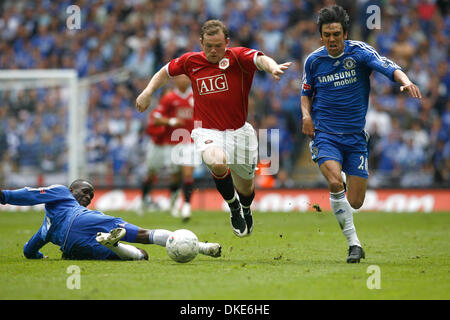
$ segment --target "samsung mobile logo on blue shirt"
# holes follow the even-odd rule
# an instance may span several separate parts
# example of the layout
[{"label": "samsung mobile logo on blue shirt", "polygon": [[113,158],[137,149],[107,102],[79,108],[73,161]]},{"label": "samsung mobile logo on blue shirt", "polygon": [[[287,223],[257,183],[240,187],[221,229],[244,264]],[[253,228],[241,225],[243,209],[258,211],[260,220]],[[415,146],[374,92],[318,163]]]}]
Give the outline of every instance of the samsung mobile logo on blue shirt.
[{"label": "samsung mobile logo on blue shirt", "polygon": [[354,70],[344,71],[340,72],[323,76],[318,76],[317,80],[318,79],[320,83],[323,83],[334,82],[334,87],[339,86],[347,84],[355,83],[357,81],[356,74],[356,70],[352,69]]}]

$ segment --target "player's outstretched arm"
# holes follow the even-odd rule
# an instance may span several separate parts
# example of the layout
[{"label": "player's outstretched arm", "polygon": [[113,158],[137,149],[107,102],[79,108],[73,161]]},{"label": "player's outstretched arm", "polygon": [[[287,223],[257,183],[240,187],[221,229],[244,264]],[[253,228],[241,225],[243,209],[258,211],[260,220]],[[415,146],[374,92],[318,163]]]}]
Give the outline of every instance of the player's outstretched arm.
[{"label": "player's outstretched arm", "polygon": [[166,84],[169,80],[169,75],[167,74],[166,67],[163,67],[153,76],[147,86],[140,95],[136,98],[136,108],[141,112],[145,111],[150,105],[151,101],[151,97],[154,92]]},{"label": "player's outstretched arm", "polygon": [[402,71],[398,69],[394,71],[394,80],[399,83],[401,84],[400,91],[404,91],[408,92],[411,97],[418,98],[422,98],[422,96],[420,90],[416,85],[412,83],[406,74]]},{"label": "player's outstretched arm", "polygon": [[155,125],[164,125],[172,127],[175,127],[184,125],[184,120],[181,118],[174,117],[170,118],[164,117],[155,117],[154,122]]},{"label": "player's outstretched arm", "polygon": [[44,203],[45,204],[57,201],[61,201],[68,200],[73,198],[68,188],[64,186],[60,185],[53,185],[53,186],[37,188],[24,187],[24,188],[13,190],[1,190],[0,199],[0,204],[6,204],[24,206],[30,206]]},{"label": "player's outstretched arm", "polygon": [[302,133],[309,136],[311,138],[313,138],[315,129],[313,121],[310,113],[312,104],[312,98],[308,96],[301,96],[301,100],[302,122]]},{"label": "player's outstretched arm", "polygon": [[271,73],[275,80],[280,80],[280,75],[284,74],[284,70],[287,70],[292,63],[290,62],[279,64],[274,60],[271,58],[267,56],[258,56],[256,60],[256,63],[259,68],[269,73]]},{"label": "player's outstretched arm", "polygon": [[[41,233],[41,229],[39,229],[37,233],[25,244],[23,250],[24,256],[28,259],[38,259],[47,258],[47,256],[45,256],[39,251],[47,242],[42,238]],[[45,226],[40,227],[45,229]]]}]

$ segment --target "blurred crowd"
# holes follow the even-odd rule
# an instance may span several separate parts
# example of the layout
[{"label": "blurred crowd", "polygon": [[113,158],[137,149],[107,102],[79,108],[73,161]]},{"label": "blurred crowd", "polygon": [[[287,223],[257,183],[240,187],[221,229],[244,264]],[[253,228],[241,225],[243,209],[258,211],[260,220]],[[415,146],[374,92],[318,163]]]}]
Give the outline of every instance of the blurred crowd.
[{"label": "blurred crowd", "polygon": [[[131,76],[125,80],[109,79],[95,83],[89,89],[86,152],[89,174],[100,179],[96,183],[108,185],[137,186],[146,169],[144,156],[148,138],[144,132],[148,114],[136,112],[134,100],[153,74],[174,57],[188,51],[200,51],[199,35],[201,23],[214,17],[223,20],[231,31],[231,46],[244,46],[260,50],[280,62],[294,62],[281,81],[275,82],[264,71],[256,74],[249,102],[249,120],[255,128],[278,129],[280,138],[279,173],[274,177],[273,186],[302,186],[298,159],[309,157],[306,138],[301,134],[300,85],[303,63],[307,55],[321,45],[316,23],[317,12],[323,6],[338,3],[347,10],[351,18],[351,30],[349,38],[368,42],[382,54],[396,62],[420,88],[424,97],[421,101],[413,100],[399,92],[399,87],[375,72],[372,77],[372,90],[366,128],[372,136],[370,150],[371,185],[376,187],[391,186],[415,187],[450,186],[450,105],[448,101],[450,78],[448,67],[448,45],[450,22],[447,12],[447,1],[411,1],[401,0],[379,1],[245,0],[154,0],[83,0],[39,1],[7,0],[0,3],[0,69],[22,69],[75,68],[81,79],[126,67]],[[67,107],[64,94],[58,88],[36,88],[19,91],[0,89],[0,176],[4,179],[12,172],[54,172],[67,170]],[[370,5],[377,5],[381,10],[381,29],[368,29],[366,23],[373,11],[367,10]],[[66,20],[74,11],[66,11],[70,5],[77,5],[80,10],[80,28],[69,30]],[[197,179],[207,176],[204,171],[198,170]]]}]

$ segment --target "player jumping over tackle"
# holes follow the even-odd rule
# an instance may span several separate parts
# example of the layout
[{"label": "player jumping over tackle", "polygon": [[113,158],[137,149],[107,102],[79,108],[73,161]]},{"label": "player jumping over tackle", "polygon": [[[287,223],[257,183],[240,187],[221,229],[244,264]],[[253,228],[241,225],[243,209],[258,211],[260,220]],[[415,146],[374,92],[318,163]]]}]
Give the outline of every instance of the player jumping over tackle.
[{"label": "player jumping over tackle", "polygon": [[[45,257],[39,250],[49,242],[59,246],[64,259],[71,259],[82,260],[86,259],[95,260],[148,260],[148,255],[146,251],[131,245],[119,242],[120,240],[133,243],[165,245],[171,231],[160,229],[143,229],[127,222],[120,218],[106,215],[99,211],[91,210],[87,208],[94,196],[94,187],[87,180],[77,179],[68,187],[61,185],[55,185],[44,188],[25,188],[14,190],[0,190],[0,204],[6,204],[28,206],[40,204],[45,204],[45,216],[42,226],[25,245],[23,251],[26,258],[33,259],[40,259]],[[218,258],[221,254],[221,246],[217,243],[207,243],[199,242],[199,253]]]},{"label": "player jumping over tackle", "polygon": [[229,31],[220,20],[208,20],[201,28],[200,41],[203,51],[186,53],[180,57],[172,60],[152,77],[148,85],[136,99],[136,108],[143,113],[150,105],[152,96],[156,90],[164,86],[171,77],[184,74],[190,77],[194,96],[194,128],[192,135],[196,149],[201,153],[203,161],[211,171],[217,189],[229,206],[231,223],[234,233],[240,237],[251,234],[253,227],[253,219],[250,207],[255,196],[254,177],[258,154],[258,141],[253,127],[247,122],[248,96],[256,70],[262,70],[270,74],[277,81],[290,66],[290,62],[279,64],[259,51],[243,47],[229,47]]}]

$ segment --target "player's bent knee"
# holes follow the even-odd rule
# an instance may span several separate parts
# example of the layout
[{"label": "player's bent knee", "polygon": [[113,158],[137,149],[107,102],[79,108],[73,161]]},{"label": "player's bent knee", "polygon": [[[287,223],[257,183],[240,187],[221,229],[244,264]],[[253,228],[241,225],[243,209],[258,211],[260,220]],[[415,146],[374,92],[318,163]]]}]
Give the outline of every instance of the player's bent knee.
[{"label": "player's bent knee", "polygon": [[357,209],[361,208],[364,202],[365,196],[365,194],[359,194],[355,195],[350,192],[348,194],[347,192],[347,197],[349,204],[353,207],[351,208]]},{"label": "player's bent knee", "polygon": [[226,165],[226,157],[225,153],[221,148],[217,147],[214,146],[207,149],[203,152],[203,159],[206,165],[210,167],[222,165]]},{"label": "player's bent knee", "polygon": [[239,179],[238,177],[234,177],[234,181],[235,187],[239,194],[241,194],[244,196],[249,196],[253,193],[255,189],[254,180],[249,180]]},{"label": "player's bent knee", "polygon": [[209,166],[212,172],[216,175],[222,175],[226,173],[228,169],[228,166],[225,164],[214,164],[210,166]]},{"label": "player's bent knee", "polygon": [[348,199],[349,203],[350,204],[352,208],[357,209],[361,208],[364,202],[364,199]]},{"label": "player's bent knee", "polygon": [[336,181],[331,181],[333,182],[329,182],[329,189],[330,191],[335,193],[344,190],[344,186],[342,182]]}]

